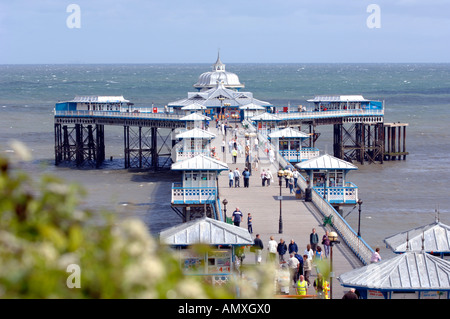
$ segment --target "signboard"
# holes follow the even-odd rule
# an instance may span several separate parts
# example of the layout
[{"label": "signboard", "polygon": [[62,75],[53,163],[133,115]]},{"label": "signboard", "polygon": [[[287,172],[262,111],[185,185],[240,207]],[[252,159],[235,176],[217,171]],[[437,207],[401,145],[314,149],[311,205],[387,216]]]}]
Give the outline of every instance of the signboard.
[{"label": "signboard", "polygon": [[374,290],[368,290],[367,293],[367,299],[385,299],[385,298],[382,292]]}]

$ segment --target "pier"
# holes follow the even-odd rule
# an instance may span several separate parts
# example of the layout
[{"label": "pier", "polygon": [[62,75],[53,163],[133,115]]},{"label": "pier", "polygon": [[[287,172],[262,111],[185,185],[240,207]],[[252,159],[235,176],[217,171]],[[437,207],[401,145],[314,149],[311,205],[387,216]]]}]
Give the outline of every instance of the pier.
[{"label": "pier", "polygon": [[[334,209],[328,205],[325,209],[316,206],[322,199],[318,197],[308,203],[304,199],[289,193],[289,189],[285,187],[284,177],[280,188],[278,179],[277,172],[282,164],[278,160],[271,164],[268,156],[263,147],[259,147],[257,153],[260,159],[258,170],[253,169],[248,188],[243,187],[242,177],[239,188],[229,187],[228,180],[228,174],[224,173],[220,174],[218,179],[219,187],[220,201],[226,200],[228,205],[222,207],[226,216],[230,218],[235,208],[239,207],[244,216],[240,227],[247,228],[247,214],[251,213],[253,220],[253,239],[258,233],[264,244],[262,262],[266,263],[267,253],[267,244],[271,235],[278,243],[281,237],[288,244],[292,238],[297,244],[302,255],[309,241],[309,235],[314,227],[319,235],[319,246],[325,230],[336,231],[328,224],[324,223],[324,211],[328,212]],[[333,264],[334,278],[332,282],[333,298],[340,299],[347,290],[341,286],[336,278],[342,273],[361,267],[366,263],[357,255],[362,252],[355,252],[354,248],[350,248],[344,240],[344,238],[340,238],[341,244],[334,244],[333,251]],[[237,167],[241,172],[245,167],[245,156],[238,156],[237,163],[233,164],[227,145],[225,152],[221,151],[221,142],[224,136],[214,128],[209,128],[212,132],[217,134],[218,138],[213,141],[211,146],[217,148],[219,158],[233,170]],[[262,187],[260,175],[262,169],[270,169],[274,177],[274,181],[268,186]],[[247,252],[244,264],[255,264],[254,254]],[[238,142],[245,142],[245,131],[240,124],[238,136]],[[304,193],[307,182],[298,180]],[[314,295],[315,291],[312,285],[308,290],[308,294]],[[227,143],[231,138],[231,131],[224,137]],[[313,269],[311,278],[312,282],[316,277],[317,273]],[[291,285],[290,294],[295,295],[295,290]],[[282,233],[280,233],[280,222],[282,227]],[[288,260],[289,256],[287,254],[284,260]],[[282,199],[280,204],[280,189]],[[334,220],[338,223],[337,216]],[[260,140],[265,137],[259,136]]]}]

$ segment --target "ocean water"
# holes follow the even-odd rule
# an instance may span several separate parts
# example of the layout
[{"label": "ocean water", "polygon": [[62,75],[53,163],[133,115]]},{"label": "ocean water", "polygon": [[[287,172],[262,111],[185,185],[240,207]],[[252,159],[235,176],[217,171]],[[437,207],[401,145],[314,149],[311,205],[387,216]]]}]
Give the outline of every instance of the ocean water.
[{"label": "ocean water", "polygon": [[[257,98],[279,106],[305,104],[307,99],[319,94],[362,94],[365,98],[385,101],[385,122],[408,122],[406,148],[409,153],[406,160],[360,165],[358,171],[349,173],[349,179],[357,185],[362,199],[361,235],[371,247],[384,247],[384,238],[408,229],[432,223],[436,217],[435,210],[439,209],[441,222],[450,224],[450,193],[448,185],[450,178],[450,64],[226,64],[227,71],[236,73],[249,91]],[[84,206],[97,209],[101,208],[117,211],[119,216],[139,216],[155,235],[162,229],[178,224],[180,220],[170,207],[170,184],[179,178],[172,172],[127,171],[123,169],[122,129],[118,127],[105,127],[106,141],[106,158],[114,157],[112,161],[107,160],[102,169],[78,169],[54,166],[53,108],[56,102],[71,99],[76,95],[121,95],[139,106],[163,106],[170,102],[187,96],[201,73],[211,70],[211,64],[128,64],[124,65],[0,65],[0,153],[11,156],[10,140],[19,139],[32,150],[33,161],[21,166],[35,176],[44,172],[55,174],[69,181],[77,182],[87,189],[89,194],[83,201]],[[319,126],[320,137],[317,144],[321,151],[332,153],[332,136],[330,127]],[[358,225],[358,209],[350,207],[343,212],[346,219],[355,230]]]}]

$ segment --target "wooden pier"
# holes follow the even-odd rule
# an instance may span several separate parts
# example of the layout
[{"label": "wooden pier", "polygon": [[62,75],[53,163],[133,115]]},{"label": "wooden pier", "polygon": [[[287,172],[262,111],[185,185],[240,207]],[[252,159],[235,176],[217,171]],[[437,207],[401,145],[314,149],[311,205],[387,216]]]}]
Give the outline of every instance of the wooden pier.
[{"label": "wooden pier", "polygon": [[385,160],[402,160],[400,159],[406,160],[406,155],[410,154],[406,150],[406,128],[408,125],[408,123],[402,123],[384,123],[385,132],[384,134],[386,139],[385,142],[385,150],[383,155]]}]

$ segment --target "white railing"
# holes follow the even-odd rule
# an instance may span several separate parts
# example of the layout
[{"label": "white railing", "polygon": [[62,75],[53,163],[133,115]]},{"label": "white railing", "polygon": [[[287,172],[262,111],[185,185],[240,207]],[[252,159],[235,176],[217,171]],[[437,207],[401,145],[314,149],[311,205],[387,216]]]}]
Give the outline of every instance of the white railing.
[{"label": "white railing", "polygon": [[359,116],[357,117],[364,116],[384,116],[384,109],[353,109],[351,110],[345,110],[323,111],[311,111],[299,112],[281,113],[277,113],[276,116],[282,120],[307,119],[323,118],[344,117]]},{"label": "white railing", "polygon": [[311,159],[320,155],[320,153],[319,149],[315,148],[303,148],[299,151],[295,150],[281,150],[279,151],[281,156],[283,157],[289,162],[293,161],[294,162],[298,162]]},{"label": "white railing", "polygon": [[[312,191],[312,202],[323,215],[325,217],[332,217],[332,224],[335,230],[338,232],[340,239],[347,243],[349,247],[355,254],[365,265],[369,264],[373,251],[373,249],[359,236],[355,232],[348,224],[343,218],[330,204],[330,203],[323,199],[323,197],[317,193],[315,187]],[[303,180],[305,186],[307,182]]]},{"label": "white railing", "polygon": [[159,113],[129,112],[107,111],[56,111],[55,109],[54,114],[55,116],[78,117],[87,117],[85,116],[94,117],[122,118],[131,119],[157,119],[178,120],[186,115],[175,114]]},{"label": "white railing", "polygon": [[358,188],[355,184],[351,183],[346,183],[346,186],[342,187],[322,187],[318,186],[314,187],[315,191],[324,199],[324,192],[326,195],[326,200],[331,203],[348,203],[355,204],[358,199]]},{"label": "white railing", "polygon": [[180,161],[192,158],[198,155],[202,155],[209,156],[211,152],[208,150],[177,150],[176,153],[176,160],[174,161]]},{"label": "white railing", "polygon": [[180,183],[172,183],[172,203],[180,204],[193,203],[211,203],[216,200],[217,192],[217,187],[182,187]]}]

